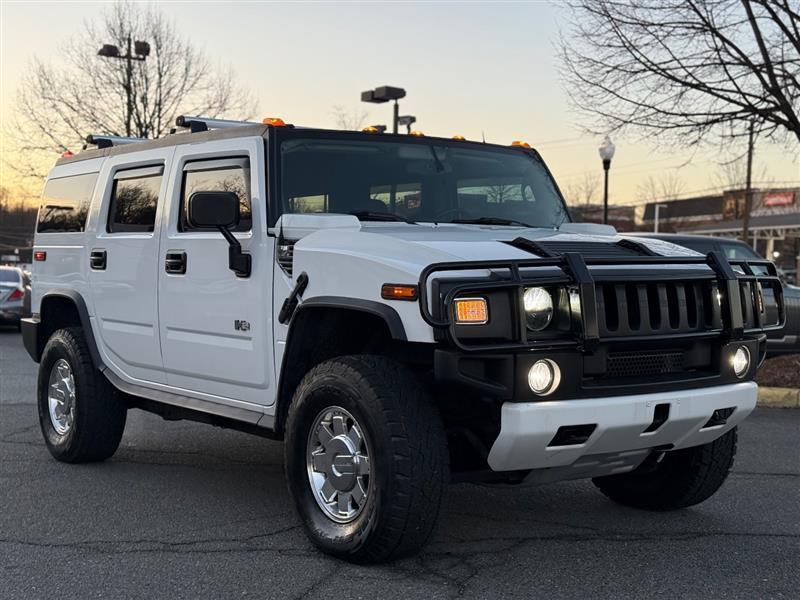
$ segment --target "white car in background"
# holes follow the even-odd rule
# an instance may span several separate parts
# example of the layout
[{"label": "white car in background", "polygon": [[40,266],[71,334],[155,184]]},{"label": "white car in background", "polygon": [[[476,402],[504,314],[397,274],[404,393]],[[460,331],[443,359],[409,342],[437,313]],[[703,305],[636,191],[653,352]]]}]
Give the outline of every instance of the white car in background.
[{"label": "white car in background", "polygon": [[14,324],[19,328],[21,319],[30,315],[30,279],[24,271],[17,267],[0,266],[0,325]]}]

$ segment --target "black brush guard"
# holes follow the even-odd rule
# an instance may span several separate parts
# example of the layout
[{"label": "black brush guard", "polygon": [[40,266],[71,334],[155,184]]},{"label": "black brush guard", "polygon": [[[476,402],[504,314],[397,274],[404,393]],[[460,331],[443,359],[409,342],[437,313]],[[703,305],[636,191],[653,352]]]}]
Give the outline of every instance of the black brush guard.
[{"label": "black brush guard", "polygon": [[[427,324],[435,328],[448,331],[451,341],[463,351],[474,351],[528,349],[539,347],[578,346],[588,351],[593,350],[599,343],[632,341],[642,336],[623,336],[601,337],[598,322],[598,305],[595,280],[589,270],[589,266],[660,266],[705,265],[713,271],[713,275],[701,278],[717,283],[723,294],[723,328],[719,331],[706,331],[660,336],[667,339],[722,336],[726,340],[743,339],[746,334],[762,333],[783,328],[786,319],[782,285],[772,262],[764,260],[727,259],[722,253],[714,251],[705,256],[681,257],[647,256],[618,258],[584,257],[577,253],[518,260],[475,261],[435,263],[422,270],[418,284],[420,313]],[[460,342],[456,333],[453,312],[453,300],[464,291],[476,292],[517,287],[521,297],[523,285],[573,285],[579,293],[581,309],[580,330],[569,339],[529,341],[525,320],[520,318],[516,341],[510,343],[466,345]],[[429,306],[428,282],[435,273],[476,270],[508,271],[509,277],[478,282],[474,280],[456,285],[446,294],[441,307],[444,318],[436,318]],[[766,285],[773,289],[778,315],[778,324],[765,326],[762,289]],[[524,276],[520,270],[535,267],[557,267],[562,274],[540,276]],[[741,299],[741,284],[751,284],[755,306],[743,307]],[[754,327],[745,328],[745,314],[754,322]],[[756,275],[754,268],[764,269],[767,275]],[[734,272],[734,266],[739,267],[742,273]],[[657,335],[646,339],[658,339]]]}]

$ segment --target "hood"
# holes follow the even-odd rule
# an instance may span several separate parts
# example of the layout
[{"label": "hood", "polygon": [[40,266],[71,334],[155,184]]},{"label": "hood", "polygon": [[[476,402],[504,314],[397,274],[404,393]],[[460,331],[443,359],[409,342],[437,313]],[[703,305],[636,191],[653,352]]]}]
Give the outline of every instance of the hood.
[{"label": "hood", "polygon": [[541,244],[556,252],[579,251],[587,254],[608,252],[616,242],[627,239],[646,247],[656,254],[667,256],[699,256],[695,251],[661,240],[619,235],[589,235],[550,229],[518,227],[453,224],[415,224],[363,222],[357,230],[323,229],[304,237],[295,246],[295,256],[317,252],[344,254],[389,264],[415,274],[429,264],[436,262],[486,260],[530,259],[536,256],[506,243],[521,237]]},{"label": "hood", "polygon": [[499,226],[484,226],[449,224],[435,226],[365,223],[360,230],[366,233],[372,233],[423,246],[439,252],[447,253],[458,259],[468,260],[519,259],[531,258],[532,254],[507,244],[520,237],[541,244],[555,252],[583,249],[589,252],[614,244],[622,240],[628,240],[646,247],[654,253],[665,256],[697,256],[696,252],[684,247],[660,240],[614,234],[610,235],[596,235],[567,232],[551,229]]}]

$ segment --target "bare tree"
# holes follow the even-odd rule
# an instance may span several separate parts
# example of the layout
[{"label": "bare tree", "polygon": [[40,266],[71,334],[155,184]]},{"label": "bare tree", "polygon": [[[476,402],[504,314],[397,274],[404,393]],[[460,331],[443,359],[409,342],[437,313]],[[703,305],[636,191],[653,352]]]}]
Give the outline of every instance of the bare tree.
[{"label": "bare tree", "polygon": [[800,138],[800,6],[796,0],[571,0],[570,30],[561,37],[562,72],[568,92],[576,106],[593,119],[600,130],[638,129],[643,134],[657,133],[680,145],[693,145],[714,135],[729,139],[747,136],[750,122],[755,121],[757,134],[783,139]]},{"label": "bare tree", "polygon": [[573,180],[567,183],[564,188],[564,194],[568,203],[573,206],[590,205],[594,202],[595,198],[600,186],[600,175],[593,172],[584,172],[582,176],[578,179]]},{"label": "bare tree", "polygon": [[637,195],[640,202],[650,202],[676,200],[681,195],[685,188],[684,183],[675,172],[668,171],[663,173],[657,178],[650,176],[642,183],[637,188]]},{"label": "bare tree", "polygon": [[349,111],[341,105],[335,105],[332,110],[332,115],[337,125],[340,129],[353,131],[362,129],[369,115],[368,111],[357,107]]},{"label": "bare tree", "polygon": [[[43,157],[80,147],[87,134],[94,133],[153,138],[165,135],[173,125],[177,115],[186,114],[216,117],[245,118],[253,112],[255,103],[252,93],[238,85],[231,68],[211,65],[204,53],[178,34],[174,25],[153,6],[123,2],[115,4],[98,20],[86,23],[83,32],[67,43],[56,64],[34,58],[19,86],[14,114],[7,133],[18,143],[9,165],[24,176],[42,176]],[[150,44],[150,53],[145,60],[134,60],[129,73],[128,61],[98,56],[98,50],[105,44],[115,44],[124,55],[129,47],[129,40],[141,40]]]}]

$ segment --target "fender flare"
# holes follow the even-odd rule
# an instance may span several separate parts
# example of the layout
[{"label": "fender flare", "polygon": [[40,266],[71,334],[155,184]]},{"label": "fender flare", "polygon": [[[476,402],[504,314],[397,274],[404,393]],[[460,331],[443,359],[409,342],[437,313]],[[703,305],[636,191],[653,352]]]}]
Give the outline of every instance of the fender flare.
[{"label": "fender flare", "polygon": [[[297,308],[295,316],[305,309],[318,307],[329,308],[341,308],[371,314],[382,318],[386,324],[393,339],[400,341],[407,341],[407,337],[402,320],[396,310],[385,304],[375,301],[353,298],[333,296],[318,296],[303,301]],[[291,335],[291,324],[287,339],[287,343]]]},{"label": "fender flare", "polygon": [[297,317],[305,310],[316,308],[329,308],[342,309],[376,316],[385,322],[391,336],[395,340],[405,342],[408,338],[401,318],[395,309],[379,302],[375,301],[353,298],[333,296],[317,296],[303,301],[296,309],[289,324],[286,340],[286,347],[281,363],[277,388],[278,392],[274,426],[276,432],[282,432],[283,426],[293,390],[286,389],[288,385],[287,378],[287,358],[290,354],[294,337],[294,325],[297,321]]},{"label": "fender flare", "polygon": [[64,298],[71,302],[75,307],[78,314],[93,364],[99,370],[103,370],[105,367],[100,356],[92,327],[89,313],[84,299],[80,293],[71,289],[54,289],[45,293],[40,302],[40,313],[28,319],[23,320],[23,340],[30,355],[36,362],[40,361],[43,350],[48,340],[43,338],[44,332],[48,329],[47,324],[42,322],[41,307],[49,298]]}]

